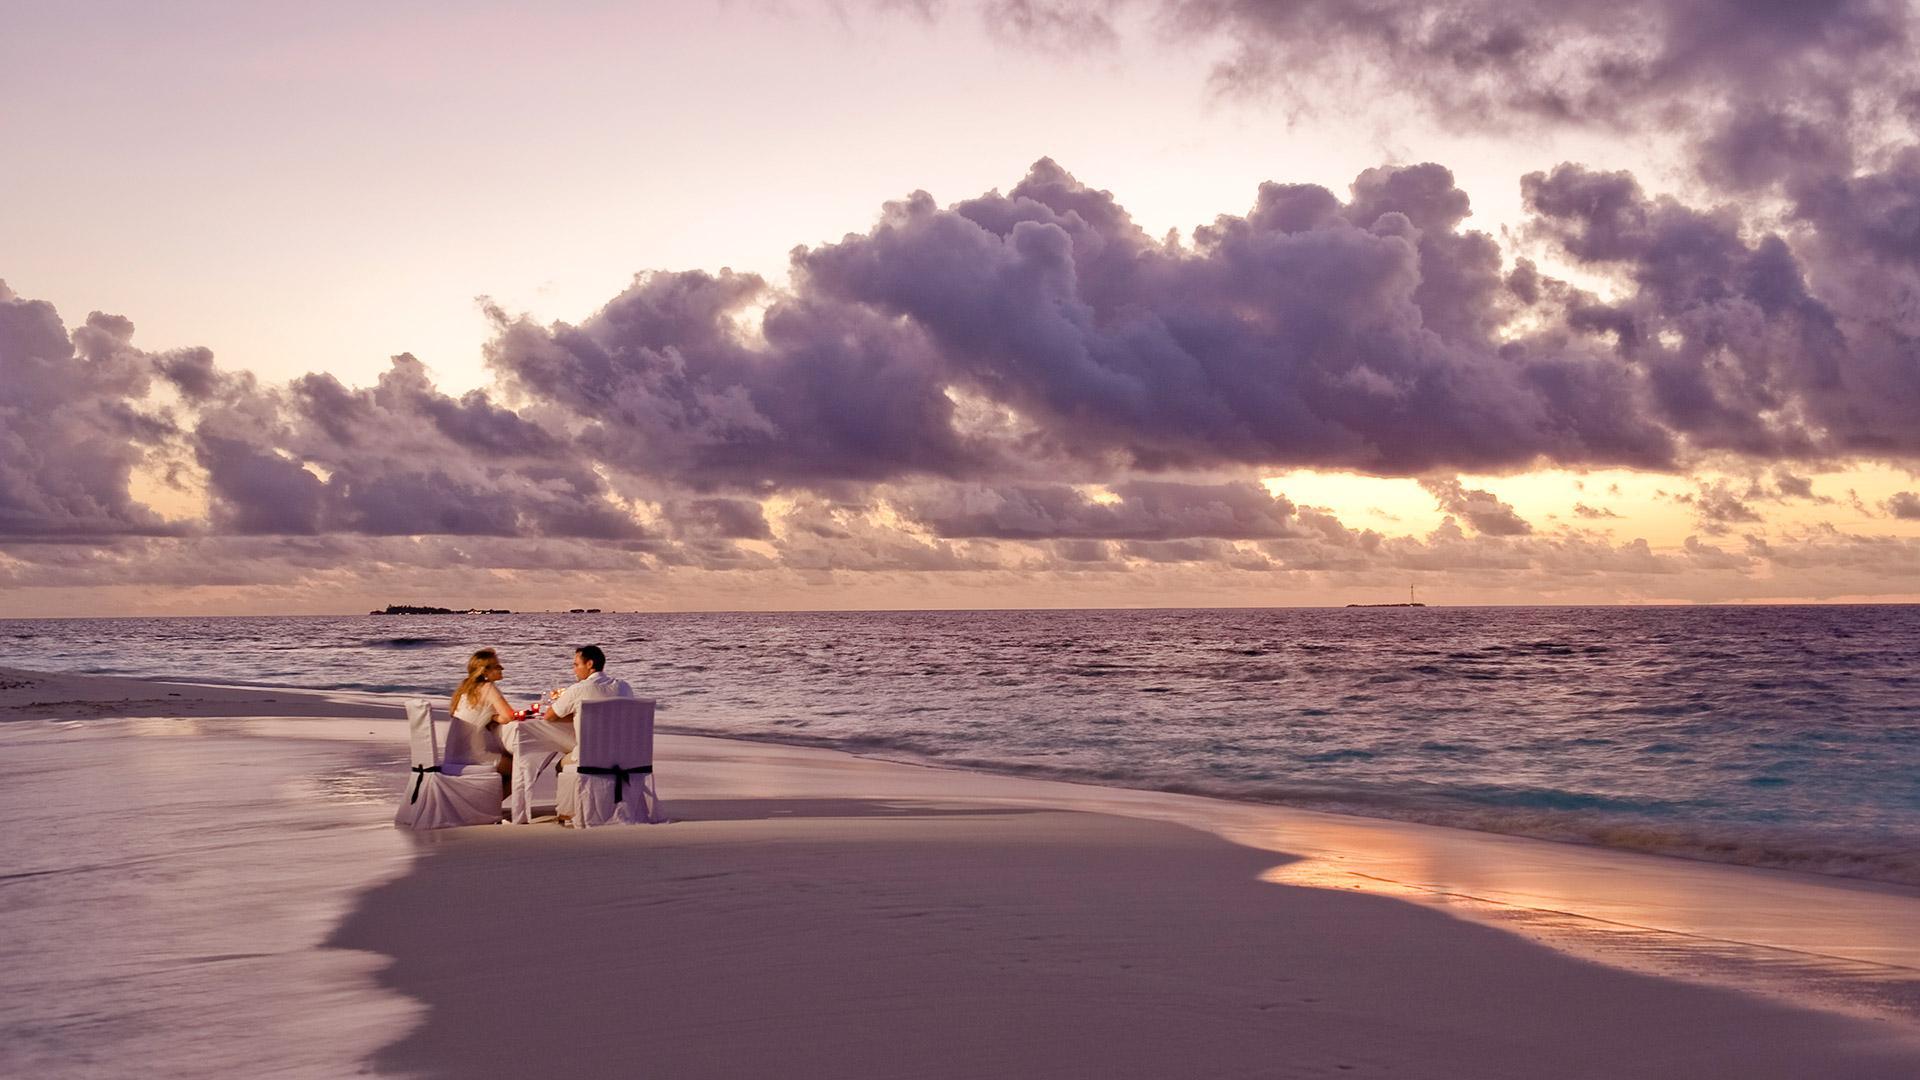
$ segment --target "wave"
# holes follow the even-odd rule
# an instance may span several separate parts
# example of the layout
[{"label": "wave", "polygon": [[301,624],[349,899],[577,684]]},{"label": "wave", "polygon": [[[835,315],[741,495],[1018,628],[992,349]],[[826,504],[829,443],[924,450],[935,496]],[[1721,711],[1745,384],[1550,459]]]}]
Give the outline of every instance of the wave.
[{"label": "wave", "polygon": [[465,620],[407,622],[365,618],[0,621],[6,663],[60,671],[106,662],[119,674],[251,685],[292,685],[445,700],[471,647],[497,643],[509,657],[509,697],[516,701],[566,676],[567,644],[582,634],[609,643],[622,677],[677,706],[671,721],[721,736],[834,747],[876,757],[1330,810],[1759,865],[1909,882],[1920,814],[1911,779],[1920,765],[1920,709],[1911,657],[1920,646],[1920,607],[1772,609],[1514,609],[1425,613],[1419,641],[1408,641],[1402,619],[1373,623],[1311,610],[1254,613],[936,613],[624,616],[528,615],[490,625],[504,638],[475,642]]},{"label": "wave", "polygon": [[453,644],[452,639],[422,636],[400,636],[398,637],[374,638],[365,640],[362,644],[367,647],[381,649],[420,649],[440,645]]},{"label": "wave", "polygon": [[1688,859],[1920,887],[1920,852],[1909,837],[1886,832],[1864,835],[1858,830],[1788,830],[1724,823],[1650,821],[1641,816],[1685,807],[1685,803],[1641,800],[1540,788],[1411,791],[1309,784],[1254,785],[1168,778],[1131,769],[1063,765],[949,753],[909,735],[867,734],[839,737],[804,734],[788,730],[766,734],[676,726],[661,730],[738,740],[834,749],[883,760],[975,770],[1004,775],[1141,789],[1439,826]]}]

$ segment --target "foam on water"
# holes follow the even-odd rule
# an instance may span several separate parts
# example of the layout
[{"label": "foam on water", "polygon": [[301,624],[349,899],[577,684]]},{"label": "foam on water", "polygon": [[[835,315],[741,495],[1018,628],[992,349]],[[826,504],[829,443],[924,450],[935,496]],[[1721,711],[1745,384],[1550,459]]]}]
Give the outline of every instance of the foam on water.
[{"label": "foam on water", "polygon": [[1920,607],[1834,606],[1754,608],[1404,609],[450,616],[14,621],[0,624],[0,664],[372,692],[449,693],[473,647],[498,647],[516,703],[566,680],[571,645],[592,640],[607,648],[615,671],[661,701],[665,729],[839,747],[887,757],[1302,806],[1920,885]]}]

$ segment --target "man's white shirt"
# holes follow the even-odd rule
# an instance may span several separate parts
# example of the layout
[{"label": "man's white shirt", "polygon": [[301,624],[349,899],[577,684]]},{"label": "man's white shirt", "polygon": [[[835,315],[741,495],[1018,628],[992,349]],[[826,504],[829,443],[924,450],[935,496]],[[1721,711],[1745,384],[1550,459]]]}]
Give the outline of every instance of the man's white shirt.
[{"label": "man's white shirt", "polygon": [[631,698],[635,696],[628,683],[600,671],[568,687],[548,705],[546,712],[540,716],[503,725],[498,729],[502,743],[516,758],[516,769],[520,758],[541,753],[569,753],[576,746],[576,735],[573,725],[556,721],[575,719],[580,702],[613,698]]},{"label": "man's white shirt", "polygon": [[576,717],[579,702],[619,698],[634,698],[634,692],[626,681],[611,676],[602,671],[598,671],[565,689],[548,707],[548,716],[558,719]]}]

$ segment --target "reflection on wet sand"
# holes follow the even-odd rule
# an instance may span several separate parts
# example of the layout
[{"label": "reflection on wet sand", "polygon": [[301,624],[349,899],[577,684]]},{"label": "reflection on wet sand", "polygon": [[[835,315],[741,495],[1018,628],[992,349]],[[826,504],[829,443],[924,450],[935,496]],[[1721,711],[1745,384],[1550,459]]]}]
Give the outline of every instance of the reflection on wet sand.
[{"label": "reflection on wet sand", "polygon": [[[1602,849],[1524,838],[1162,793],[993,776],[932,768],[883,770],[863,779],[877,796],[961,797],[1175,821],[1287,859],[1264,875],[1270,881],[1400,897],[1505,927],[1558,948],[1613,965],[1737,986],[1818,1006],[1920,1023],[1920,889]],[[785,795],[799,793],[847,758],[828,752],[765,746],[755,775]]]}]

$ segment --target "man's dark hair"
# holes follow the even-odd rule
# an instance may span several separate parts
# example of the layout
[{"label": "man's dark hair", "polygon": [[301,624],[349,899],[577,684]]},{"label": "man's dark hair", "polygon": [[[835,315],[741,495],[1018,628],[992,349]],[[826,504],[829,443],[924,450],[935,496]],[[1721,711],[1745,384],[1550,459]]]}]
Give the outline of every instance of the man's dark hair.
[{"label": "man's dark hair", "polygon": [[577,647],[575,653],[588,661],[596,672],[603,671],[606,661],[605,654],[599,646],[590,644]]}]

